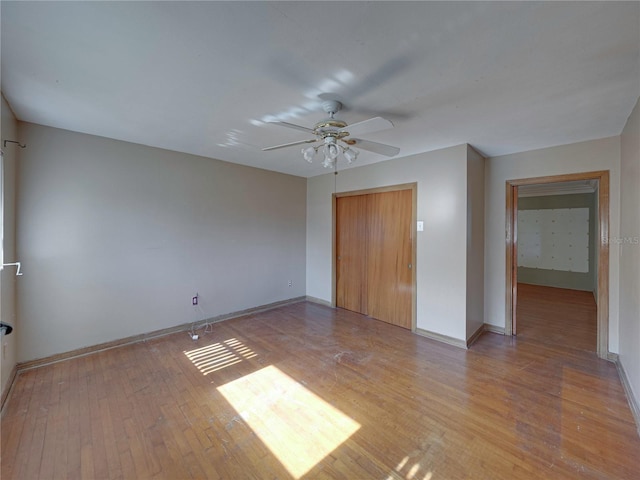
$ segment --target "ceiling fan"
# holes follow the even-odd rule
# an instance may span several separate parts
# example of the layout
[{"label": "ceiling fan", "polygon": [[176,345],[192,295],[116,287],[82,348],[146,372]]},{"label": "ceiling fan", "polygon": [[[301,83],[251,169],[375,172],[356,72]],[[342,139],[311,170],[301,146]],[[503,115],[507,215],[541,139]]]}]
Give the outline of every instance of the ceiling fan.
[{"label": "ceiling fan", "polygon": [[263,148],[264,152],[313,142],[317,144],[302,149],[303,158],[311,163],[321,147],[324,158],[322,165],[327,168],[334,167],[337,159],[341,152],[348,163],[352,163],[357,157],[359,152],[351,147],[355,145],[359,148],[389,157],[393,157],[399,153],[400,149],[396,147],[371,141],[351,137],[352,134],[359,135],[375,132],[394,127],[390,121],[381,117],[375,117],[349,125],[345,122],[334,118],[335,114],[342,109],[342,103],[334,99],[325,99],[322,103],[323,109],[330,117],[320,121],[312,129],[283,121],[268,122],[278,125],[302,131],[314,136],[314,138]]}]

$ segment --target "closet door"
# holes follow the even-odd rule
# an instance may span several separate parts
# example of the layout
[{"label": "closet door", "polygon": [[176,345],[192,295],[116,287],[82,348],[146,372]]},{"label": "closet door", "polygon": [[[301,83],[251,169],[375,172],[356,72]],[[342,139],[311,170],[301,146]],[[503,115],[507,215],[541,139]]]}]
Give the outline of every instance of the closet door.
[{"label": "closet door", "polygon": [[396,191],[353,196],[337,197],[336,202],[336,303],[338,307],[358,312],[389,323],[411,329],[412,278],[412,190]]},{"label": "closet door", "polygon": [[365,194],[356,196],[340,197],[336,199],[336,306],[367,315],[366,286],[367,277],[366,262],[367,222],[367,203]]},{"label": "closet door", "polygon": [[368,315],[377,319],[406,328],[411,329],[412,273],[412,256],[411,221],[412,193],[409,189],[369,195],[368,212],[367,287]]}]

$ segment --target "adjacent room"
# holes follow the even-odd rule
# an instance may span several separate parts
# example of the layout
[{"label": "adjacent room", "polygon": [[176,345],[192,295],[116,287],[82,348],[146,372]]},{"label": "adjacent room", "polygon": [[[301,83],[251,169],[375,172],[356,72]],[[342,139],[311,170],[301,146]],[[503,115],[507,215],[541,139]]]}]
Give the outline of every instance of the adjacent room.
[{"label": "adjacent room", "polygon": [[26,2],[1,0],[1,227],[0,476],[4,479],[69,478],[98,479],[310,479],[314,478],[435,480],[471,478],[635,479],[640,477],[640,72],[640,2],[191,2]]},{"label": "adjacent room", "polygon": [[598,182],[594,180],[540,184],[520,187],[518,192],[517,245],[518,258],[517,275],[517,336],[521,339],[529,338],[549,344],[557,344],[581,350],[597,352],[597,310],[598,280],[597,263],[598,237],[596,221],[598,204],[596,194]]}]

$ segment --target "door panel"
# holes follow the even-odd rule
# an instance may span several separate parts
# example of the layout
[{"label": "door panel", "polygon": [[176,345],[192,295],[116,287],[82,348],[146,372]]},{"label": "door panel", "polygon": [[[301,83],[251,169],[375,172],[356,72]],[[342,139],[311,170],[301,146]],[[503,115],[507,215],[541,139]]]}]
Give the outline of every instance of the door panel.
[{"label": "door panel", "polygon": [[336,199],[336,303],[338,307],[367,315],[366,288],[367,275],[366,270],[366,245],[367,239],[366,196],[360,195],[358,196],[340,197]]},{"label": "door panel", "polygon": [[412,193],[409,189],[369,195],[368,214],[369,221],[367,262],[368,314],[373,317],[406,328],[411,329],[412,269],[411,260],[411,215]]}]

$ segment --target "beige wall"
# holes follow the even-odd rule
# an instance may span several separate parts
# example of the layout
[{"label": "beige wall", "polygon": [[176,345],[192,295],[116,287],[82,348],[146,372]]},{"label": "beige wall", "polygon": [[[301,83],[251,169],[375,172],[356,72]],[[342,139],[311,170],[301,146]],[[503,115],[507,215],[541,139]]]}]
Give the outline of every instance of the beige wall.
[{"label": "beige wall", "polygon": [[[12,263],[16,261],[15,238],[15,194],[16,174],[18,147],[14,144],[7,144],[6,148],[2,146],[3,153],[2,218],[2,248],[3,258],[1,263]],[[0,276],[0,316],[3,322],[8,323],[16,327],[16,282],[18,278],[14,267],[2,268]],[[19,328],[15,328],[12,334],[0,338],[1,343],[0,348],[0,391],[4,393],[17,359],[16,350]],[[1,101],[1,140],[18,140],[17,122],[3,95]]]},{"label": "beige wall", "polygon": [[[506,221],[505,186],[507,180],[603,170],[610,170],[610,236],[618,236],[620,231],[620,136],[496,157],[487,160],[485,166],[485,246],[485,323],[501,327],[505,327],[505,287],[506,283],[505,262],[505,229]],[[610,247],[609,298],[609,351],[617,353],[619,337],[618,328],[619,272],[619,247],[612,243]]]},{"label": "beige wall", "polygon": [[[465,341],[467,337],[467,206],[467,173],[468,147],[466,144],[445,149],[341,171],[336,178],[332,173],[307,179],[307,295],[329,302],[332,300],[332,223],[331,200],[333,191],[346,192],[392,185],[417,182],[417,220],[424,222],[424,232],[417,232],[417,325],[419,329]],[[482,305],[476,314],[469,313],[470,318],[482,319]],[[474,172],[480,168],[479,160],[474,160]],[[482,193],[476,190],[476,196]]]},{"label": "beige wall", "polygon": [[621,179],[620,192],[621,196],[620,217],[620,286],[620,336],[619,357],[626,373],[637,404],[640,404],[640,100],[636,105],[621,135]]},{"label": "beige wall", "polygon": [[[21,156],[18,196],[18,244],[24,272],[18,293],[20,313],[19,361],[24,361],[305,295],[305,251],[306,179],[149,147],[31,124],[19,123],[21,139],[29,144]],[[191,297],[197,292],[200,296],[200,306],[191,307]]]}]

